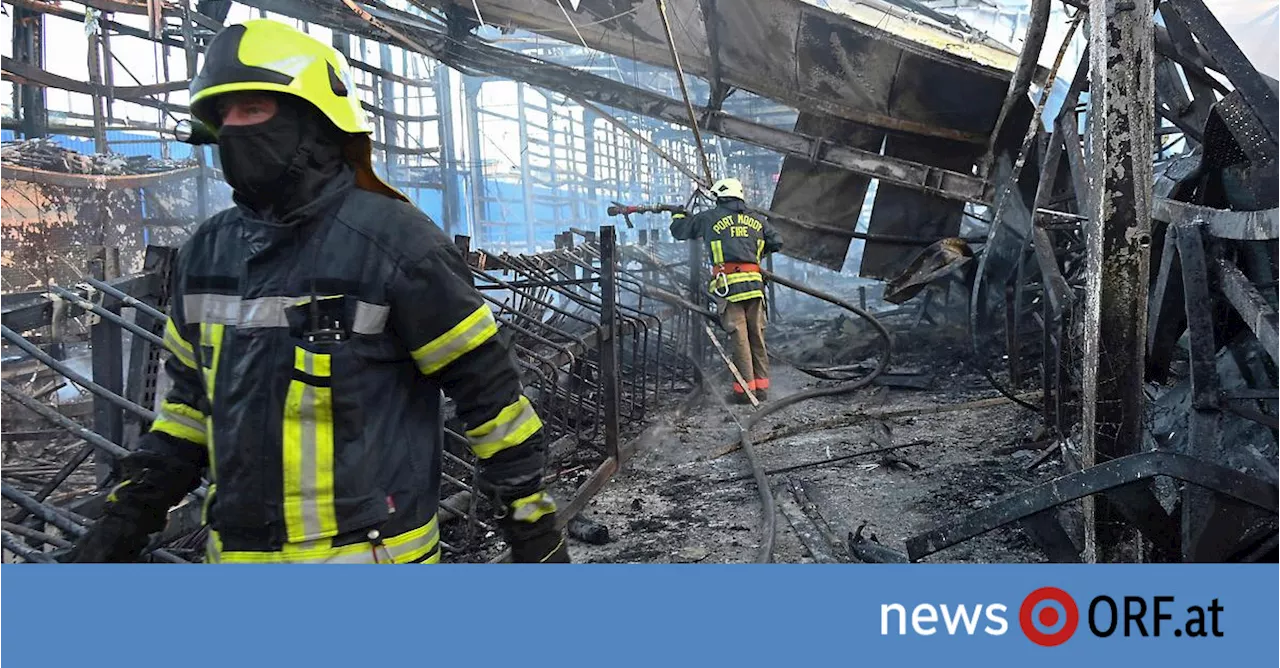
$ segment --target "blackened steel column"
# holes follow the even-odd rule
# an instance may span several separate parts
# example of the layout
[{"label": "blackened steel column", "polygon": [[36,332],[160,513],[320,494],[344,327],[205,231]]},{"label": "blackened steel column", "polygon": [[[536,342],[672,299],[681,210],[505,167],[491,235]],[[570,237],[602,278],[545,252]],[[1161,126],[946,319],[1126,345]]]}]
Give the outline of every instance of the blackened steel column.
[{"label": "blackened steel column", "polygon": [[[1148,293],[1154,108],[1153,103],[1153,6],[1145,0],[1090,0],[1091,110],[1089,120],[1092,151],[1088,161],[1090,218],[1087,229],[1086,299],[1084,317],[1083,402],[1083,463],[1086,467],[1140,451],[1142,442],[1144,401],[1143,382]],[[1118,528],[1118,519],[1105,508],[1085,503],[1085,562],[1133,559],[1123,546],[1133,535]]]}]

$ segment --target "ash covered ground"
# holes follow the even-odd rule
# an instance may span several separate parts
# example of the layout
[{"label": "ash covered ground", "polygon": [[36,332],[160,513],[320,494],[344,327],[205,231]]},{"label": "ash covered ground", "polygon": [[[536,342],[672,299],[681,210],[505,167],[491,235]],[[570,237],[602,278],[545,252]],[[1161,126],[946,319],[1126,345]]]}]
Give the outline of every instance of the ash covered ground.
[{"label": "ash covered ground", "polygon": [[[870,386],[855,393],[800,402],[766,418],[752,431],[763,469],[786,467],[891,444],[920,443],[883,455],[871,455],[769,476],[779,506],[774,562],[807,563],[816,561],[788,519],[797,515],[789,485],[801,485],[840,539],[863,524],[886,547],[905,552],[905,539],[982,507],[1007,494],[1060,474],[1061,464],[1054,456],[1037,465],[1042,446],[1031,444],[1038,419],[1033,412],[1009,402],[961,411],[877,418],[878,414],[944,407],[1001,396],[964,360],[967,348],[962,327],[913,325],[912,308],[882,318],[896,336],[891,377],[906,381]],[[671,411],[645,435],[637,452],[582,515],[609,528],[610,542],[599,546],[571,540],[572,557],[578,563],[736,563],[752,561],[760,539],[761,506],[744,452],[733,448],[738,430],[734,420],[719,403],[703,397],[682,415]],[[804,366],[873,362],[878,344],[870,327],[832,308],[794,314],[770,325],[771,352]],[[1018,529],[1008,526],[936,554],[927,561],[972,562],[1044,562],[1041,550]],[[771,400],[825,383],[775,360]],[[737,420],[745,420],[751,407],[732,407]],[[836,421],[848,423],[836,428],[816,428]],[[727,372],[718,385],[727,389]]]}]

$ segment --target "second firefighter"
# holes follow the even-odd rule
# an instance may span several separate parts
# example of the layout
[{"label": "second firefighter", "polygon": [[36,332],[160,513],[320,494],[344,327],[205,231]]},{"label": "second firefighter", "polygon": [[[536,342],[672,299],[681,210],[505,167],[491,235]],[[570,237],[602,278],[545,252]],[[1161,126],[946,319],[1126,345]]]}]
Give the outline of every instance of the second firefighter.
[{"label": "second firefighter", "polygon": [[717,199],[716,207],[691,215],[681,212],[674,212],[670,230],[676,240],[702,239],[706,242],[712,266],[709,290],[717,302],[725,328],[730,331],[733,342],[733,361],[748,386],[735,381],[729,399],[738,403],[748,403],[745,390],[749,389],[760,400],[766,399],[770,384],[768,359],[764,333],[766,322],[764,283],[759,264],[764,256],[782,249],[782,243],[776,231],[766,222],[747,212],[742,183],[736,178],[727,178],[716,182],[711,189]]}]

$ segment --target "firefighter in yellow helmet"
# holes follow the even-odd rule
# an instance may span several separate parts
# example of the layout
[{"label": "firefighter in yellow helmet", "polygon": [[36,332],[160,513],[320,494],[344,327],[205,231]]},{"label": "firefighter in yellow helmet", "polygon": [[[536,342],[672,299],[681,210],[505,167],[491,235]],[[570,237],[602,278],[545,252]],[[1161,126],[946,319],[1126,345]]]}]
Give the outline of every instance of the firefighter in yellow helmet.
[{"label": "firefighter in yellow helmet", "polygon": [[556,523],[556,504],[543,488],[545,453],[542,423],[523,391],[516,365],[459,252],[431,220],[375,175],[370,164],[370,131],[344,57],[331,47],[276,21],[255,20],[226,28],[210,43],[203,67],[190,86],[193,115],[217,132],[222,168],[237,205],[202,223],[179,251],[172,277],[165,369],[173,384],[136,452],[124,460],[102,518],[69,555],[69,561],[128,561],[137,559],[152,533],[164,528],[167,510],[207,477],[207,561],[235,563],[420,563],[440,560],[438,508],[443,448],[442,391],[451,398],[469,446],[478,458],[478,487],[492,502],[516,562],[568,562],[565,540]]},{"label": "firefighter in yellow helmet", "polygon": [[[692,216],[683,211],[674,212],[670,230],[676,240],[702,239],[707,244],[712,266],[711,294],[716,298],[724,325],[732,334],[734,363],[751,391],[761,400],[766,399],[770,384],[768,359],[764,336],[766,320],[764,284],[759,264],[763,257],[782,248],[781,239],[771,225],[747,212],[742,184],[737,178],[726,178],[714,183],[711,188],[717,202],[716,206]],[[729,400],[748,404],[743,386],[735,380]]]}]

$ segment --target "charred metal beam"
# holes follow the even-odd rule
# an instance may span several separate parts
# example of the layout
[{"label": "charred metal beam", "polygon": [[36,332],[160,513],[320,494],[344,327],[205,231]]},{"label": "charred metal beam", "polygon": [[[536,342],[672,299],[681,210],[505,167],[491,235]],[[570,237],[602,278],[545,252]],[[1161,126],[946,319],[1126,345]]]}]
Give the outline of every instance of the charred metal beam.
[{"label": "charred metal beam", "polygon": [[1160,476],[1166,476],[1217,492],[1272,513],[1277,512],[1277,498],[1280,494],[1275,484],[1202,459],[1166,451],[1158,451],[1130,455],[1065,475],[1002,499],[957,521],[906,539],[907,555],[914,561],[1003,526],[1065,503]]},{"label": "charred metal beam", "polygon": [[[25,84],[50,87],[96,96],[112,95],[117,98],[140,103],[144,100],[168,92],[186,91],[190,82],[185,80],[135,86],[110,86],[84,82],[50,73],[34,65],[4,56],[0,56],[5,79]],[[180,105],[168,105],[176,108],[187,109]],[[158,105],[163,103],[151,101]]]},{"label": "charred metal beam", "polygon": [[[992,158],[998,138],[1002,133],[1006,120],[1018,101],[1025,98],[1037,65],[1045,39],[1053,0],[1032,0],[1028,12],[1030,16],[1022,49],[998,116],[988,142],[982,165],[984,174],[990,171]],[[1032,124],[1038,123],[1038,119],[1032,118]]]},{"label": "charred metal beam", "polygon": [[[28,9],[52,16],[68,19],[82,24],[87,20],[84,12],[72,11],[63,6],[37,0],[4,0],[15,6]],[[106,19],[100,15],[97,19],[101,26],[117,34],[146,39],[165,45],[181,49],[184,45],[180,41],[164,35],[153,37],[149,31]]]},{"label": "charred metal beam", "polygon": [[39,184],[74,188],[117,189],[128,189],[152,187],[171,181],[192,178],[198,174],[198,168],[193,167],[181,168],[159,173],[124,175],[78,174],[49,171],[5,164],[4,169],[4,178]]},{"label": "charred metal beam", "polygon": [[[1143,437],[1144,387],[1151,215],[1153,108],[1153,6],[1146,1],[1090,0],[1091,134],[1089,223],[1086,228],[1087,261],[1084,318],[1083,393],[1083,463],[1085,467],[1138,452]],[[1123,536],[1111,534],[1109,522],[1095,523],[1093,506],[1085,505],[1085,561],[1117,559],[1113,551]]]},{"label": "charred metal beam", "polygon": [[1233,263],[1224,258],[1218,258],[1214,264],[1215,271],[1221,291],[1255,335],[1272,360],[1280,364],[1280,355],[1277,351],[1280,339],[1277,334],[1277,313],[1259,291]]},{"label": "charred metal beam", "polygon": [[1280,209],[1272,209],[1253,211],[1234,211],[1191,204],[1161,197],[1155,197],[1152,202],[1151,215],[1154,219],[1176,225],[1200,221],[1204,223],[1209,234],[1219,238],[1246,241],[1274,240],[1280,237]]},{"label": "charred metal beam", "polygon": [[[44,20],[42,12],[16,5],[13,17],[13,54],[19,61],[36,68],[42,68],[44,59]],[[48,116],[45,98],[45,92],[42,87],[30,85],[20,85],[15,93],[17,106],[21,113],[23,136],[27,138],[42,137],[48,134]]]},{"label": "charred metal beam", "polygon": [[1213,301],[1210,293],[1204,239],[1197,225],[1184,225],[1171,228],[1170,232],[1174,234],[1181,265],[1183,290],[1190,354],[1190,370],[1192,389],[1192,410],[1190,418],[1191,441],[1198,444],[1215,443],[1219,437],[1218,427],[1220,414],[1218,407],[1219,385],[1217,367],[1217,345],[1215,341],[1212,309]]},{"label": "charred metal beam", "polygon": [[[1280,138],[1277,130],[1280,123],[1280,109],[1275,92],[1265,79],[1249,61],[1235,42],[1201,0],[1167,0],[1167,5],[1175,10],[1207,52],[1211,53],[1228,79],[1262,121],[1265,128],[1273,142]],[[1093,4],[1099,4],[1101,0],[1093,0]]]},{"label": "charred metal beam", "polygon": [[1167,378],[1169,364],[1178,341],[1186,326],[1186,310],[1184,302],[1181,264],[1177,250],[1175,228],[1171,225],[1166,228],[1156,277],[1152,286],[1148,310],[1147,360],[1148,374],[1153,380],[1162,381]]},{"label": "charred metal beam", "polygon": [[[3,325],[17,332],[28,331],[49,325],[53,316],[54,302],[44,293],[35,293],[15,303],[6,305],[2,314]],[[130,294],[138,296],[158,296],[160,280],[155,273],[144,273],[113,280],[109,285],[122,295]],[[122,304],[129,306],[137,306],[115,294],[108,292],[99,305],[106,307]],[[67,317],[75,317],[86,312],[78,306],[70,304],[66,313]],[[9,166],[5,167],[5,177],[10,179]]]}]

